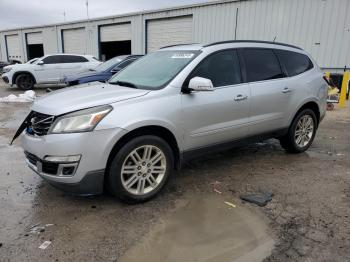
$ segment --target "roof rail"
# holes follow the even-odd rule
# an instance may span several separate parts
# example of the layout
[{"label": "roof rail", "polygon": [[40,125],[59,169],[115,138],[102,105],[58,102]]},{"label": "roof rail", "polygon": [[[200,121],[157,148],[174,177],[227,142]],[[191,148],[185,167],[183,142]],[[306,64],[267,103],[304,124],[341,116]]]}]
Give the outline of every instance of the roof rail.
[{"label": "roof rail", "polygon": [[224,41],[211,43],[204,46],[202,47],[207,47],[221,44],[232,43],[255,43],[272,44],[278,45],[295,48],[301,50],[303,49],[301,48],[293,45],[282,43],[270,41],[254,40],[227,40],[229,41]]},{"label": "roof rail", "polygon": [[164,46],[158,49],[163,49],[173,47],[186,45],[190,45],[199,44],[197,43],[188,43],[184,44],[176,44],[172,45]]}]

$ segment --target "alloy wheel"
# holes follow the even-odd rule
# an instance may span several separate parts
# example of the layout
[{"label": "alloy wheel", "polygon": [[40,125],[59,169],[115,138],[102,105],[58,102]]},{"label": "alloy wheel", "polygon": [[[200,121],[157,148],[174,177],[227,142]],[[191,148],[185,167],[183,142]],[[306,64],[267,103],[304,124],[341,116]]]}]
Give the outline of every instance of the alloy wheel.
[{"label": "alloy wheel", "polygon": [[308,145],[312,139],[314,132],[315,127],[314,126],[314,122],[312,116],[308,115],[303,115],[299,120],[296,126],[295,135],[295,143],[296,143],[298,147],[302,148]]},{"label": "alloy wheel", "polygon": [[136,195],[144,195],[149,193],[156,189],[159,184],[163,181],[166,172],[167,166],[165,154],[157,147],[153,145],[143,145],[133,150],[126,158],[122,166],[121,171],[121,178],[123,187],[130,193]]}]

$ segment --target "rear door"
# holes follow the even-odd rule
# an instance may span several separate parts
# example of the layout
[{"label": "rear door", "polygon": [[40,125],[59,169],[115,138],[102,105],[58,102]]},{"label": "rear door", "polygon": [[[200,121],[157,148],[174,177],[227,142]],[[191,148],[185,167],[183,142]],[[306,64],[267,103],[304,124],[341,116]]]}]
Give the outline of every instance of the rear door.
[{"label": "rear door", "polygon": [[187,85],[190,79],[197,76],[210,79],[216,89],[211,92],[193,92],[189,94],[182,94],[182,102],[184,129],[184,137],[185,151],[222,143],[245,137],[248,129],[249,115],[250,92],[249,85],[242,83],[239,61],[235,50],[224,50],[212,54],[205,58],[194,70],[189,76],[184,85]]},{"label": "rear door", "polygon": [[243,65],[243,76],[245,81],[249,84],[251,92],[251,122],[248,133],[249,135],[253,135],[265,133],[282,128],[283,126],[283,121],[287,114],[287,110],[286,105],[290,98],[291,93],[286,81],[285,74],[282,70],[278,58],[272,49],[260,48],[244,48],[239,50],[240,60]]},{"label": "rear door", "polygon": [[87,66],[89,62],[88,59],[82,56],[74,55],[62,55],[61,58],[61,62],[59,68],[60,74],[60,78],[62,79],[67,76],[71,75],[85,71],[89,71]]}]

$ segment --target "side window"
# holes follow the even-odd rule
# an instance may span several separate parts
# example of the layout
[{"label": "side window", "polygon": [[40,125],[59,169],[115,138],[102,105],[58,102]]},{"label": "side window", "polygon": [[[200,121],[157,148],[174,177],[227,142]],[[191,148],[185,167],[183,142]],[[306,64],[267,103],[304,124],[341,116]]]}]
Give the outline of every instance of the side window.
[{"label": "side window", "polygon": [[88,62],[88,60],[84,57],[80,56],[66,55],[64,56],[62,56],[61,61],[62,59],[62,63],[75,63]]},{"label": "side window", "polygon": [[130,59],[125,61],[124,61],[119,64],[114,68],[117,68],[122,69],[126,67],[135,61],[137,59]]},{"label": "side window", "polygon": [[44,63],[45,64],[54,64],[61,63],[60,57],[62,56],[58,55],[51,55],[53,56],[49,56],[45,58],[42,60]]},{"label": "side window", "polygon": [[194,70],[189,76],[189,80],[194,77],[201,77],[205,78],[210,79],[215,87],[231,85],[237,84],[241,83],[241,74],[238,56],[235,50],[227,50],[219,52],[210,55],[201,62]]},{"label": "side window", "polygon": [[275,79],[285,77],[281,69],[278,59],[274,53],[271,49],[248,48],[246,49],[242,49],[242,52],[245,63],[247,81],[250,82],[260,81],[267,80]]},{"label": "side window", "polygon": [[306,55],[290,51],[282,50],[275,50],[279,58],[282,65],[284,65],[286,72],[287,70],[288,76],[294,76],[302,73],[313,68],[313,65],[310,59]]}]

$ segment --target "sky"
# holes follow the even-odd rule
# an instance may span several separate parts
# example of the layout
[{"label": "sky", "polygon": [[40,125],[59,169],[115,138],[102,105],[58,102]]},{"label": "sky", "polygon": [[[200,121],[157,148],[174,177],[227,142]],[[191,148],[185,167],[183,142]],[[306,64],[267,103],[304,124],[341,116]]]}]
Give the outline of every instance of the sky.
[{"label": "sky", "polygon": [[[87,18],[86,4],[86,0],[0,0],[0,29],[9,29],[19,27],[23,27],[41,25],[55,23],[60,23],[66,21],[78,20]],[[213,1],[214,0],[89,0],[89,17],[92,18],[140,11],[157,9],[161,8],[168,7]]]}]

